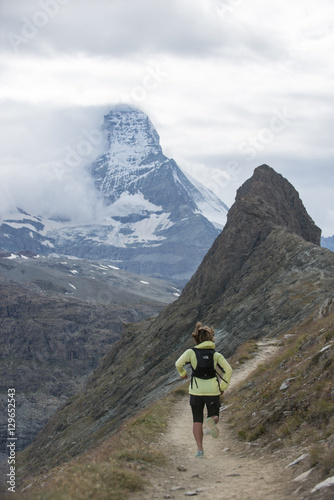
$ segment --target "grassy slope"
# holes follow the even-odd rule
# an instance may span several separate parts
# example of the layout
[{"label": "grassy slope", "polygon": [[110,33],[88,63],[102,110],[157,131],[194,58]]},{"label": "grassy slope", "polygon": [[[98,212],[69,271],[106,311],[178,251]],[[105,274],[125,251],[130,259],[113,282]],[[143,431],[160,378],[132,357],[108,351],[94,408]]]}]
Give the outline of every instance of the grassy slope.
[{"label": "grassy slope", "polygon": [[[46,474],[26,481],[15,494],[16,498],[31,500],[75,500],[79,499],[120,500],[127,498],[129,493],[142,490],[145,484],[144,473],[148,467],[163,466],[165,458],[156,448],[154,444],[158,437],[166,428],[168,419],[170,415],[166,408],[172,409],[173,404],[179,396],[179,391],[177,390],[123,425],[117,435],[107,436],[103,443],[97,446],[88,452],[80,455],[61,467],[55,467]],[[181,393],[185,392],[181,388]]]},{"label": "grassy slope", "polygon": [[267,364],[259,366],[256,372],[236,391],[228,396],[228,404],[233,404],[230,423],[239,439],[250,442],[254,441],[271,451],[288,447],[297,446],[309,453],[309,467],[317,467],[319,479],[334,475],[334,312],[318,321],[310,319],[302,325],[282,336],[284,348],[281,354]]}]

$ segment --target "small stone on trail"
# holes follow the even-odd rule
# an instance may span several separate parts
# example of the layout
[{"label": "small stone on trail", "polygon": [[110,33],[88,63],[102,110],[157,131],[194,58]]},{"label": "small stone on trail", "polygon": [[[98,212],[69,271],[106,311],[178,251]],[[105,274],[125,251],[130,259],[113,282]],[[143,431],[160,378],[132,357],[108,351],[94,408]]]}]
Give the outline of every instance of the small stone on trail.
[{"label": "small stone on trail", "polygon": [[195,491],[188,491],[187,493],[186,491],[184,495],[187,496],[196,496],[197,494],[197,492]]},{"label": "small stone on trail", "polygon": [[227,477],[236,477],[241,475],[238,473],[230,473],[232,474],[227,474]]},{"label": "small stone on trail", "polygon": [[187,471],[187,468],[186,467],[181,465],[182,466],[177,466],[177,469],[180,471],[184,471],[182,472]]},{"label": "small stone on trail", "polygon": [[190,474],[190,478],[199,478],[199,474],[197,473],[195,473],[191,475]]}]

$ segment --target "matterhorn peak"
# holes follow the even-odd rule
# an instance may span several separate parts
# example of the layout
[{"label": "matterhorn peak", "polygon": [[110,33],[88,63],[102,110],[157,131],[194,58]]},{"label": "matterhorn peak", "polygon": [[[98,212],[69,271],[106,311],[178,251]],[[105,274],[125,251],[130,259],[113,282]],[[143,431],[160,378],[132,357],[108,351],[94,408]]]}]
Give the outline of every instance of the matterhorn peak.
[{"label": "matterhorn peak", "polygon": [[125,191],[134,192],[132,184],[137,182],[139,178],[148,173],[159,163],[166,160],[162,153],[159,135],[147,115],[142,111],[130,106],[118,105],[104,116],[103,129],[108,132],[108,150],[94,163],[92,171],[97,188],[102,191],[107,202],[114,202]]},{"label": "matterhorn peak", "polygon": [[142,111],[133,107],[124,105],[118,105],[111,110],[108,114],[104,116],[104,124],[103,128],[109,132],[110,149],[115,153],[117,152],[116,146],[124,145],[128,148],[138,150],[142,147],[146,146],[153,147],[159,146],[159,152],[161,152],[159,135],[147,115]]},{"label": "matterhorn peak", "polygon": [[103,195],[105,200],[108,205],[115,203],[125,193],[132,195],[141,194],[145,200],[157,206],[157,210],[170,212],[173,220],[197,213],[204,215],[215,227],[222,229],[225,223],[228,207],[213,193],[198,182],[194,183],[182,170],[173,159],[169,159],[163,154],[158,133],[147,115],[142,110],[122,105],[114,107],[104,118],[104,129],[108,131],[108,150],[92,165],[92,173],[97,187]]}]

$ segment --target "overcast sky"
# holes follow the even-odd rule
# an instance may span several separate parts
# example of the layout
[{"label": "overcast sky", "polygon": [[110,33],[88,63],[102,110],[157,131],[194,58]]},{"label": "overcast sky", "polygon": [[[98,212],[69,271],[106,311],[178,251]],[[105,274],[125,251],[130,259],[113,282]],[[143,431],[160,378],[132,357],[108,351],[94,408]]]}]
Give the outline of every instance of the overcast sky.
[{"label": "overcast sky", "polygon": [[234,201],[236,190],[253,172],[258,165],[267,163],[289,180],[298,191],[308,212],[326,236],[334,235],[333,170],[334,148],[334,4],[332,0],[156,0],[0,0],[1,31],[0,78],[0,209],[2,213],[18,205],[28,210],[49,215],[60,211],[77,218],[88,219],[94,212],[96,202],[84,166],[99,154],[103,145],[97,132],[105,114],[113,105],[126,102],[145,111],[157,129],[165,155],[174,158],[183,169],[212,189],[230,206]]}]

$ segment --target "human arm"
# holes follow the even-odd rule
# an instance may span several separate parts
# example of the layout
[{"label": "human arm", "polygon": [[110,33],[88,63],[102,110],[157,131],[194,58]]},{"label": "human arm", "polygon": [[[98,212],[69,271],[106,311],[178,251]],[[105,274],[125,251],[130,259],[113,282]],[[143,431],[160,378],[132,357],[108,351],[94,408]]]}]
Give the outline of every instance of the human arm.
[{"label": "human arm", "polygon": [[177,360],[175,364],[177,370],[181,378],[185,379],[189,378],[188,377],[187,371],[183,368],[185,364],[190,362],[191,350],[192,349],[189,349],[183,353]]}]

